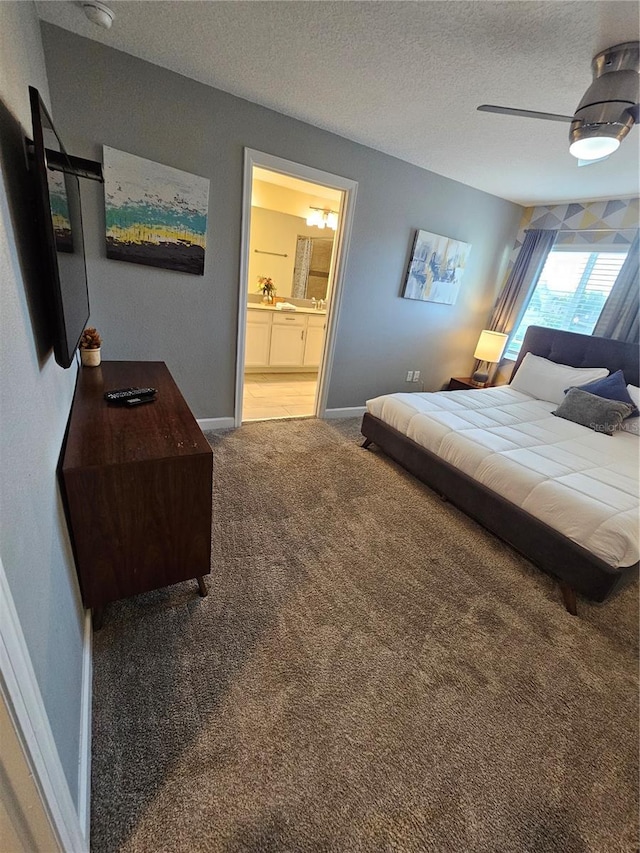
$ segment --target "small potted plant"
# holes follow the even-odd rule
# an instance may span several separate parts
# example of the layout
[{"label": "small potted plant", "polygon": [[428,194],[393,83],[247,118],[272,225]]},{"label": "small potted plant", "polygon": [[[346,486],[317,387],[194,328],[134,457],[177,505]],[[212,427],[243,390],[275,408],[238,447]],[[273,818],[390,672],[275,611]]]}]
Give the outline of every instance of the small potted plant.
[{"label": "small potted plant", "polygon": [[81,337],[79,344],[81,357],[81,361],[83,366],[95,367],[100,365],[101,359],[101,345],[102,341],[99,332],[93,327],[86,327]]},{"label": "small potted plant", "polygon": [[263,301],[267,304],[273,304],[276,289],[271,277],[259,276],[258,279],[258,287],[257,289],[263,293]]}]

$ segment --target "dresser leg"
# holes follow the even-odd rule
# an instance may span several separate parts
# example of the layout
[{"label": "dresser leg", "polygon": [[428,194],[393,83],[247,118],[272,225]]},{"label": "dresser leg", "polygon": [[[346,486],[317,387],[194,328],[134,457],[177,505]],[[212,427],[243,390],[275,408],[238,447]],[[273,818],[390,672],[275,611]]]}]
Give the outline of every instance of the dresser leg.
[{"label": "dresser leg", "polygon": [[560,580],[559,584],[566,610],[573,616],[577,616],[577,610],[576,591],[567,583]]},{"label": "dresser leg", "polygon": [[201,597],[205,597],[209,594],[203,577],[198,575],[197,580]]},{"label": "dresser leg", "polygon": [[92,610],[92,622],[93,630],[97,631],[101,629],[103,625],[104,611],[104,607],[94,607]]},{"label": "dresser leg", "polygon": [[362,444],[361,446],[363,449],[367,449],[372,443],[372,439],[368,438],[365,438],[365,440]]}]

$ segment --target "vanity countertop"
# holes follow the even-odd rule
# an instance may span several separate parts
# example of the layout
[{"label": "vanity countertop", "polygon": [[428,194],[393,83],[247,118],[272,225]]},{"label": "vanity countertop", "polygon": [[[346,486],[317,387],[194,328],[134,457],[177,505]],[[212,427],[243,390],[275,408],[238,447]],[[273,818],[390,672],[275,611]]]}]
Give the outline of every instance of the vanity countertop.
[{"label": "vanity countertop", "polygon": [[248,303],[247,306],[249,310],[269,311],[273,312],[289,314],[303,314],[326,315],[326,310],[318,310],[313,308],[301,307],[297,307],[295,311],[277,309],[274,305],[270,305],[259,303]]}]

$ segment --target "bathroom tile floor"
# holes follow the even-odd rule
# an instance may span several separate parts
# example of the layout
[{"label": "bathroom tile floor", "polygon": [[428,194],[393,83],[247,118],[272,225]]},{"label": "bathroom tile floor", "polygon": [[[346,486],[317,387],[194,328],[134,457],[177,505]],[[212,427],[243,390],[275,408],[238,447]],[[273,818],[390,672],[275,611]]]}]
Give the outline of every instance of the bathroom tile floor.
[{"label": "bathroom tile floor", "polygon": [[313,416],[317,379],[317,372],[308,373],[245,373],[242,421],[308,416]]}]

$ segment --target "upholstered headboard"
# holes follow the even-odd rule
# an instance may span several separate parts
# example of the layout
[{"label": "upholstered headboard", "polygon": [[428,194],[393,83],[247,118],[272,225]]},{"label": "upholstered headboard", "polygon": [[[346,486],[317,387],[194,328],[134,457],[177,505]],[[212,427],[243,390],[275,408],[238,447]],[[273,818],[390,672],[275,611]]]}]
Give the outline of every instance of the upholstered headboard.
[{"label": "upholstered headboard", "polygon": [[606,367],[611,373],[622,369],[627,384],[640,386],[640,347],[637,345],[600,337],[590,336],[531,325],[527,330],[521,349],[512,374],[512,379],[527,351],[557,363],[569,365],[573,367]]}]

